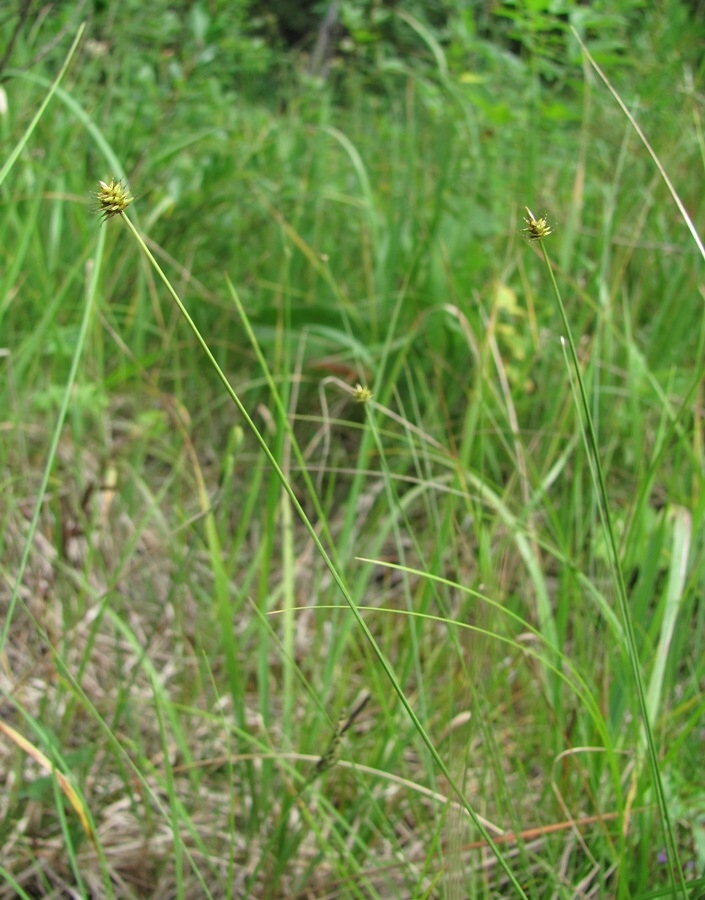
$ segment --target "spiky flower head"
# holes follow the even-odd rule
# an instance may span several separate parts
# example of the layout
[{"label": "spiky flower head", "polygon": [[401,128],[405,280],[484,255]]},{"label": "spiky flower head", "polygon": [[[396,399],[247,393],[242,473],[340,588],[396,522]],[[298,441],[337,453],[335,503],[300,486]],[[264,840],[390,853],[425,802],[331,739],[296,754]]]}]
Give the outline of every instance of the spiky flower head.
[{"label": "spiky flower head", "polygon": [[99,181],[100,189],[96,195],[98,206],[98,210],[101,215],[103,221],[116,215],[122,214],[126,208],[134,199],[125,185],[123,185],[122,181],[111,178],[110,182]]},{"label": "spiky flower head", "polygon": [[525,207],[527,215],[524,220],[527,226],[523,231],[527,234],[528,238],[533,241],[541,240],[551,234],[552,230],[546,218],[547,217],[536,218],[528,207]]},{"label": "spiky flower head", "polygon": [[373,395],[371,391],[368,387],[357,384],[353,390],[353,398],[355,402],[364,404],[371,400]]}]

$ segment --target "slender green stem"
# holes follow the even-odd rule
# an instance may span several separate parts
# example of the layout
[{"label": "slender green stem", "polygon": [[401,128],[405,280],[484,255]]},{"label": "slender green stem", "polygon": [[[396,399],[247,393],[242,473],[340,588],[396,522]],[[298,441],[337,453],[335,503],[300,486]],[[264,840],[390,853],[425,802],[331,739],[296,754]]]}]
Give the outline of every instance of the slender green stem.
[{"label": "slender green stem", "polygon": [[122,212],[121,217],[164,284],[186,321],[215,371],[224,388],[243,417],[280,481],[294,508],[312,540],[391,684],[393,689],[436,764],[497,860],[518,895],[526,900],[526,895],[510,868],[499,847],[495,844],[486,828],[448,769],[411,705],[394,673],[392,666],[375,640],[341,575],[323,546],[313,525],[307,516],[284,472],[226,376],[218,364],[188,311],[130,219]]},{"label": "slender green stem", "polygon": [[603,470],[600,461],[596,436],[588,398],[574,341],[562,299],[544,243],[540,241],[542,253],[557,302],[578,384],[589,450],[593,458],[593,470],[616,583],[618,602],[625,634],[629,660],[637,696],[654,788],[665,832],[669,864],[669,870],[674,896],[676,889],[674,870],[678,872],[681,892],[687,898],[685,881],[666,801],[642,678],[635,633],[628,600],[626,586],[612,520]]},{"label": "slender green stem", "polygon": [[[78,339],[49,451],[45,468],[39,488],[37,499],[19,565],[17,575],[0,637],[0,653],[3,651],[9,632],[16,604],[36,532],[59,442],[69,405],[72,392],[93,312],[97,282],[104,241],[101,236],[96,257],[97,263],[92,270],[92,277]],[[10,170],[24,148],[69,66],[84,30],[84,25],[81,25],[62,67],[40,107],[19,143],[9,154],[7,160],[0,170],[0,186]]]},{"label": "slender green stem", "polygon": [[0,185],[2,185],[5,179],[27,144],[38,123],[55,93],[69,66],[83,34],[85,27],[85,22],[79,28],[73,43],[61,68],[35,115],[21,138],[9,153],[4,163],[0,169]]},{"label": "slender green stem", "polygon": [[30,523],[18,568],[15,582],[0,637],[0,654],[4,649],[9,633],[25,572],[34,543],[34,538],[44,504],[49,481],[54,464],[67,415],[85,344],[94,312],[105,239],[102,232],[99,238],[93,265],[90,271],[90,281],[87,291],[86,302],[68,377],[47,456],[46,464],[37,493],[37,499]]}]

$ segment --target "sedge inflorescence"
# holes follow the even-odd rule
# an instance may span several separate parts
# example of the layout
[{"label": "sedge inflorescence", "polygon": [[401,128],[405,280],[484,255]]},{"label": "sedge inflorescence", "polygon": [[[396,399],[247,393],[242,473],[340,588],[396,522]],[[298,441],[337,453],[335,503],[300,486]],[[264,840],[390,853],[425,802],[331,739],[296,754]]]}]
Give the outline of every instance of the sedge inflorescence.
[{"label": "sedge inflorescence", "polygon": [[111,178],[110,182],[99,181],[100,189],[96,195],[98,207],[98,211],[101,215],[103,221],[116,215],[122,214],[126,208],[134,199],[125,185],[123,185],[122,181]]},{"label": "sedge inflorescence", "polygon": [[355,402],[364,404],[370,401],[373,395],[371,390],[368,387],[357,384],[353,390],[353,398]]},{"label": "sedge inflorescence", "polygon": [[527,215],[524,220],[527,226],[523,231],[527,234],[528,239],[534,241],[541,240],[552,233],[552,229],[548,222],[546,217],[536,218],[528,207],[525,207]]}]

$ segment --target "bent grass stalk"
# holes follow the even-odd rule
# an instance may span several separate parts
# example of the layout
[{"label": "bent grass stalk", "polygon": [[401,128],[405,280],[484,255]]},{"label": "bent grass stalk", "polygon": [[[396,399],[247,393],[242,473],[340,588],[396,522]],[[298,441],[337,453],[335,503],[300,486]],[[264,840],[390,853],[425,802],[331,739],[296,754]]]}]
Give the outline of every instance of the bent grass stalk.
[{"label": "bent grass stalk", "polygon": [[[137,229],[125,213],[126,207],[133,199],[128,190],[113,179],[110,183],[100,182],[101,189],[96,196],[104,219],[120,216],[173,299],[227,393],[244,419],[271,466],[352,613],[397,696],[440,771],[470,817],[481,836],[493,853],[518,896],[528,900],[526,895],[504,856],[445,764],[406,696],[388,660],[374,638],[332,558],[325,549],[314,527],[300,503],[291,484],[247,410],[217,362],[196,324]],[[251,335],[245,313],[235,291],[231,287],[233,296],[246,328]],[[295,445],[294,435],[287,415],[282,420]],[[281,403],[278,392],[274,393],[277,404]]]},{"label": "bent grass stalk", "polygon": [[82,37],[85,27],[85,22],[78,29],[72,45],[58,74],[51,85],[40,106],[21,138],[9,153],[4,163],[0,169],[0,186],[2,184],[27,144],[52,98],[57,91],[62,80],[69,66]]},{"label": "bent grass stalk", "polygon": [[[667,805],[640,666],[635,633],[628,600],[626,586],[617,544],[590,406],[573,337],[564,305],[543,240],[547,236],[552,233],[546,218],[536,219],[527,206],[526,231],[530,240],[539,243],[548,275],[555,295],[566,337],[561,339],[568,344],[570,358],[576,375],[582,409],[582,423],[584,427],[589,452],[592,457],[590,468],[598,496],[600,511],[616,583],[618,601],[639,710],[655,794],[664,829],[669,863],[669,871],[672,893],[676,895],[675,871],[677,873],[683,898],[688,896],[685,881]],[[638,775],[639,765],[637,760],[634,777]]]},{"label": "bent grass stalk", "polygon": [[[4,650],[31,551],[51,473],[58,449],[61,434],[68,410],[71,396],[93,311],[104,244],[101,238],[97,251],[87,291],[87,300],[68,379],[61,403],[57,420],[40,485],[34,510],[30,523],[9,604],[4,625],[0,634],[0,654]],[[28,142],[37,125],[67,70],[82,36],[85,26],[81,25],[62,67],[27,129],[17,145],[12,149],[0,171],[0,186],[2,184]]]}]

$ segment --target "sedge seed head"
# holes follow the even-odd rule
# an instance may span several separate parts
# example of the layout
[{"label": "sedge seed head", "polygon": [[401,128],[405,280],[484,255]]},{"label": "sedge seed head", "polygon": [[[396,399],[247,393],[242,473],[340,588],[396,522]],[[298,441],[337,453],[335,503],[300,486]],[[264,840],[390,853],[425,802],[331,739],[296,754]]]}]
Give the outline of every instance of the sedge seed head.
[{"label": "sedge seed head", "polygon": [[524,220],[528,226],[522,231],[527,235],[528,239],[534,241],[541,240],[552,233],[552,229],[545,216],[537,219],[528,207],[525,207],[527,215]]},{"label": "sedge seed head", "polygon": [[353,398],[355,402],[364,404],[370,401],[373,395],[371,391],[368,387],[357,384],[353,390]]},{"label": "sedge seed head", "polygon": [[122,214],[126,208],[134,199],[125,185],[123,185],[122,181],[111,178],[110,182],[99,181],[100,188],[96,195],[98,209],[103,221],[116,215]]}]

